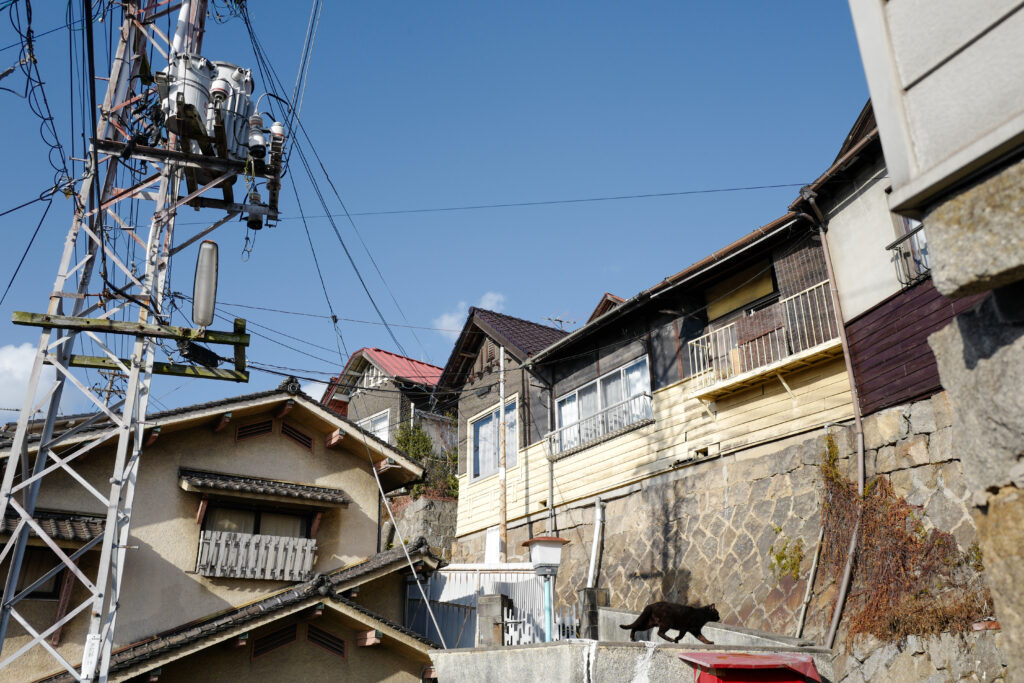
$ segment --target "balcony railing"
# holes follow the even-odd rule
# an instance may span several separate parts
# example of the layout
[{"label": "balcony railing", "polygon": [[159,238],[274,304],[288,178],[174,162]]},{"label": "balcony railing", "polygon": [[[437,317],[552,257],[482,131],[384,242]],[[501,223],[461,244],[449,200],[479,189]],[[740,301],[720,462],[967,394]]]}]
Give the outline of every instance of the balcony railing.
[{"label": "balcony railing", "polygon": [[311,579],[316,550],[316,540],[312,539],[205,530],[201,532],[196,569],[197,573],[205,576],[294,581],[302,581]]},{"label": "balcony railing", "polygon": [[690,366],[694,389],[699,392],[743,375],[782,364],[789,359],[827,344],[838,339],[838,324],[832,304],[829,284],[827,280],[774,304],[775,326],[755,336],[739,341],[737,322],[721,327],[691,341],[688,345]]},{"label": "balcony railing", "polygon": [[887,249],[893,252],[893,259],[895,266],[898,280],[904,287],[908,287],[928,277],[930,270],[929,253],[923,224],[922,223],[902,237],[887,245]]},{"label": "balcony railing", "polygon": [[595,442],[631,426],[651,420],[653,415],[651,397],[649,393],[642,393],[608,407],[592,415],[559,428],[548,434],[550,453],[556,455]]}]

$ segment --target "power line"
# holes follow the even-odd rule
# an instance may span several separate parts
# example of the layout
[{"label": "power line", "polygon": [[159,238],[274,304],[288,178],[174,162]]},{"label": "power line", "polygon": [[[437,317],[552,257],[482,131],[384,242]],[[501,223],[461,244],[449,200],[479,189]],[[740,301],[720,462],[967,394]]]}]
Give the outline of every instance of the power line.
[{"label": "power line", "polygon": [[[392,340],[403,355],[409,356],[384,316],[371,292],[337,226],[329,214],[327,204],[305,155],[303,148],[296,137],[293,141],[293,150],[297,151],[312,188],[328,217],[334,232],[365,293]],[[248,13],[247,6],[243,6],[241,12],[259,68],[267,90],[283,100],[275,91],[284,89],[274,69],[267,58],[252,26]],[[302,122],[296,119],[300,127]]]},{"label": "power line", "polygon": [[52,199],[47,205],[34,231],[31,236],[29,241],[3,293],[0,297],[0,304],[3,303],[13,284],[18,275],[23,264],[39,232],[52,205]]},{"label": "power line", "polygon": [[[331,214],[307,215],[306,219],[318,219],[334,217],[396,215],[513,208],[628,200],[660,198],[695,195],[800,187],[808,184],[804,183],[790,183],[674,191],[670,192],[629,194],[549,200],[543,200],[435,207],[426,207],[406,209],[391,209]],[[296,216],[282,217],[278,221],[299,220]],[[198,224],[198,222],[185,222],[179,224]]]}]

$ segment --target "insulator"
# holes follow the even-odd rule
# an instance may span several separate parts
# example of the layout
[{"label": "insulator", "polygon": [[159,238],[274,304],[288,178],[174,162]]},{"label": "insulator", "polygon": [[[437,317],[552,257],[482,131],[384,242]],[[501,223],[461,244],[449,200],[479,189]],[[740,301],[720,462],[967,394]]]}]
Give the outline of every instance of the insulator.
[{"label": "insulator", "polygon": [[258,113],[249,118],[249,125],[248,146],[250,155],[257,159],[262,159],[266,156],[267,142],[266,136],[263,130],[263,119]]},{"label": "insulator", "polygon": [[[260,230],[263,226],[263,219],[261,214],[253,212],[251,210],[246,219],[247,227],[253,230]],[[254,190],[249,193],[248,202],[251,205],[259,205],[261,201],[260,194]]]}]

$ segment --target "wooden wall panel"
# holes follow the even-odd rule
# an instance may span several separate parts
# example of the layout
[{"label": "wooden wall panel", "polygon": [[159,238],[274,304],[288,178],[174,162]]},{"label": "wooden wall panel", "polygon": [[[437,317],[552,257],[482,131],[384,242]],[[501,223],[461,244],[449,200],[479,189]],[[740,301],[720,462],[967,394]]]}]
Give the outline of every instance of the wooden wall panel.
[{"label": "wooden wall panel", "polygon": [[862,411],[866,414],[935,393],[942,388],[934,357],[927,342],[927,337],[947,324],[958,314],[974,305],[982,296],[974,296],[952,301],[942,296],[929,279],[895,295],[846,325]]},{"label": "wooden wall panel", "polygon": [[[852,418],[852,403],[843,359],[834,358],[820,364],[783,375],[793,394],[786,391],[776,377],[766,377],[763,384],[720,399],[713,407],[714,419],[695,398],[691,398],[689,380],[653,392],[653,423],[562,458],[555,463],[555,506],[577,501],[625,486],[670,469],[676,461],[688,458],[695,449],[711,446],[713,451],[730,452],[777,441],[827,424]],[[540,502],[548,498],[547,444],[541,441],[519,451],[518,464],[508,470],[508,519],[512,521],[544,509]],[[460,492],[456,534],[462,536],[497,524],[497,476],[471,484],[466,477],[460,477]]]}]

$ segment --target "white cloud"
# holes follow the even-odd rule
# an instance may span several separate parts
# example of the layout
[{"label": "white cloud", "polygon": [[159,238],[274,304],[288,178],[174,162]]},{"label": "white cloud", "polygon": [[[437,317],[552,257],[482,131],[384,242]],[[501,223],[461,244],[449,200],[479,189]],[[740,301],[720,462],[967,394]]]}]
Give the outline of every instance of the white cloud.
[{"label": "white cloud", "polygon": [[[465,322],[468,311],[468,303],[460,300],[453,310],[442,314],[433,320],[433,327],[438,328],[440,334],[452,341],[457,339]],[[504,307],[505,297],[501,292],[488,291],[480,297],[477,307],[498,312],[502,311]]]},{"label": "white cloud", "polygon": [[460,301],[456,306],[454,310],[443,314],[433,320],[433,326],[438,329],[440,334],[452,341],[456,340],[463,325],[468,311],[468,307],[465,301]]},{"label": "white cloud", "polygon": [[301,390],[308,395],[318,401],[322,398],[324,392],[327,388],[328,384],[321,382],[311,381],[301,384]]},{"label": "white cloud", "polygon": [[504,307],[505,296],[498,292],[488,291],[482,296],[478,305],[481,308],[498,312],[502,311]]},{"label": "white cloud", "polygon": [[[0,408],[21,408],[36,353],[35,346],[27,342],[17,346],[8,344],[0,347]],[[48,366],[44,366],[36,398],[36,404],[55,379],[55,368]],[[16,419],[17,413],[4,413],[3,421]]]}]

